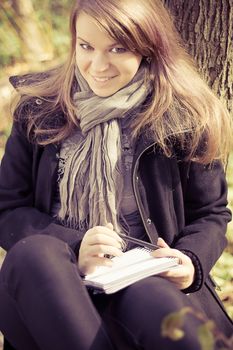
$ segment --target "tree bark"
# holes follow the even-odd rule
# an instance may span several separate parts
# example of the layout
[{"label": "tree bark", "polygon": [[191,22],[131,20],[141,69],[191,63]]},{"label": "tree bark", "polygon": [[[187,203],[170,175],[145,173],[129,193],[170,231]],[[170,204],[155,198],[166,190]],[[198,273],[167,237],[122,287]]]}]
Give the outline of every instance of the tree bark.
[{"label": "tree bark", "polygon": [[25,51],[24,57],[29,61],[45,61],[53,59],[53,51],[52,46],[49,41],[47,37],[40,28],[36,18],[31,0],[11,0],[12,4],[12,8],[14,12],[14,20],[19,37],[20,36],[23,47]]},{"label": "tree bark", "polygon": [[225,103],[229,110],[233,113],[233,104],[232,100],[233,92],[233,51],[232,47],[233,37],[233,0],[162,0],[170,11],[174,18],[174,23],[184,42],[188,51],[197,63],[200,72],[209,85],[220,97]]}]

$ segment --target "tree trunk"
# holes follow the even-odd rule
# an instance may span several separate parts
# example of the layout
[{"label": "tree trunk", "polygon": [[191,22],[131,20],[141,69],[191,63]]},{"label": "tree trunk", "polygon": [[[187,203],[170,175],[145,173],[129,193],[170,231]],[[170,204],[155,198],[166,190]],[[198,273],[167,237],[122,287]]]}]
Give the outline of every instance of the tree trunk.
[{"label": "tree trunk", "polygon": [[23,47],[25,51],[24,57],[29,61],[45,61],[53,59],[53,50],[51,45],[47,37],[41,30],[36,19],[36,18],[31,0],[11,0],[14,13],[14,21],[16,24],[16,29],[21,39]]},{"label": "tree trunk", "polygon": [[192,55],[196,62],[202,75],[210,86],[220,97],[226,104],[229,110],[233,112],[232,98],[233,92],[233,52],[232,48],[233,32],[233,0],[163,0],[166,6],[171,12],[175,19],[174,23],[176,27],[187,47],[188,52]]}]

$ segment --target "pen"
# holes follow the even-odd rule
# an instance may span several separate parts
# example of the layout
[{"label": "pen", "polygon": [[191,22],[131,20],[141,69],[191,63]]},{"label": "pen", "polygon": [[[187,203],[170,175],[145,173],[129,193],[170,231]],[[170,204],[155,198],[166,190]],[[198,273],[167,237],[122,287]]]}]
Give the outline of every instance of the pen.
[{"label": "pen", "polygon": [[145,248],[148,248],[152,250],[158,249],[161,248],[160,246],[147,242],[141,240],[124,234],[120,233],[119,234],[119,235],[123,240],[134,243],[139,244],[137,245],[141,246]]}]

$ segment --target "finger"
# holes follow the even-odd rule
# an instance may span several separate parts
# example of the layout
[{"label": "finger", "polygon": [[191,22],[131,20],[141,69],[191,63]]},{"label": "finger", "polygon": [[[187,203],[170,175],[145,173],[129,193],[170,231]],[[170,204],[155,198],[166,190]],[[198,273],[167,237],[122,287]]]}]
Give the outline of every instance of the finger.
[{"label": "finger", "polygon": [[171,282],[174,283],[178,284],[182,284],[186,283],[189,279],[188,271],[181,265],[180,265],[176,268],[172,269],[168,271],[162,272],[159,274],[160,276],[165,278]]},{"label": "finger", "polygon": [[110,229],[113,233],[114,232],[114,236],[116,233],[117,235],[116,239],[120,241],[121,245],[122,247],[124,243],[124,242],[122,238],[115,232],[117,231],[114,231],[114,229],[113,225],[111,224],[113,223],[107,223],[106,228]]},{"label": "finger", "polygon": [[104,257],[95,257],[92,262],[94,266],[107,266],[111,267],[113,264],[112,260],[108,258]]},{"label": "finger", "polygon": [[87,231],[84,237],[89,237],[94,236],[99,234],[103,234],[107,236],[109,236],[113,238],[119,242],[122,243],[122,238],[113,230],[108,227],[104,226],[95,226]]},{"label": "finger", "polygon": [[182,278],[187,275],[187,271],[186,270],[183,266],[184,265],[178,265],[178,266],[167,271],[163,272],[161,272],[161,276],[168,277],[171,279],[177,279]]},{"label": "finger", "polygon": [[157,243],[161,248],[164,248],[169,247],[167,243],[160,237],[159,236]]},{"label": "finger", "polygon": [[113,230],[113,226],[112,223],[107,223],[106,227],[110,229],[111,230]]},{"label": "finger", "polygon": [[107,245],[99,244],[100,245],[95,245],[89,246],[89,248],[87,252],[86,251],[87,255],[92,256],[102,256],[106,255],[115,256],[120,256],[124,253],[120,250],[122,249],[116,248],[117,247]]},{"label": "finger", "polygon": [[[114,231],[116,233],[114,230],[114,228],[112,224],[113,223],[107,223],[106,227],[112,231]],[[124,242],[120,236],[118,234],[118,239],[120,239],[121,245],[122,246],[123,246]]]},{"label": "finger", "polygon": [[157,258],[164,257],[172,256],[176,256],[176,255],[172,249],[168,247],[164,247],[164,248],[157,249],[151,252],[151,255]]},{"label": "finger", "polygon": [[165,277],[171,281],[174,282],[176,281],[180,283],[186,283],[189,281],[191,281],[191,277],[188,268],[182,265],[179,265],[179,266],[168,271],[164,272],[161,273],[161,276]]},{"label": "finger", "polygon": [[159,275],[169,281],[175,285],[180,289],[184,289],[190,286],[192,282],[189,277],[188,275],[176,276],[170,276],[169,273],[165,273],[166,272],[159,274]]},{"label": "finger", "polygon": [[99,234],[98,234],[90,236],[86,238],[85,243],[87,245],[93,246],[98,245],[106,245],[115,247],[121,249],[122,246],[121,241],[116,240],[114,236],[110,236],[103,233]]},{"label": "finger", "polygon": [[183,254],[183,253],[176,249],[172,249],[168,247],[169,248],[164,248],[158,249],[152,252],[151,255],[157,258],[164,257],[177,257],[179,259],[179,263],[183,263],[182,264],[187,262],[186,255]]}]

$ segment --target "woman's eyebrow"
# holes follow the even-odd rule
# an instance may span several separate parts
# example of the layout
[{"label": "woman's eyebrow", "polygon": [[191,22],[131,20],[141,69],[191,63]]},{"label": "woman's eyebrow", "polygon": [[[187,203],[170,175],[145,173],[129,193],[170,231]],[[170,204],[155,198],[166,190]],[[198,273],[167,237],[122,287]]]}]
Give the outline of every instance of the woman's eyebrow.
[{"label": "woman's eyebrow", "polygon": [[[78,35],[77,39],[81,40],[87,44],[90,44],[88,45],[92,46],[89,42],[79,36]],[[116,45],[119,45],[119,42],[113,42],[113,43],[108,46],[108,47],[112,47]]]},{"label": "woman's eyebrow", "polygon": [[90,43],[88,42],[84,39],[78,36],[77,39],[79,39],[83,41],[88,44]]}]

